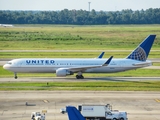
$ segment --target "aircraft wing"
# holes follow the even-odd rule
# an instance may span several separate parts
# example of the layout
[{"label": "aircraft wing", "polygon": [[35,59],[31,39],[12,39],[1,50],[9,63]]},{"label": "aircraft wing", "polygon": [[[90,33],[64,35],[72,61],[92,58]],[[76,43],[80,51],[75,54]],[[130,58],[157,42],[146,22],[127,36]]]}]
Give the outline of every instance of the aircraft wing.
[{"label": "aircraft wing", "polygon": [[96,68],[104,66],[108,66],[108,65],[111,61],[113,57],[112,55],[106,62],[101,65],[85,66],[79,67],[72,67],[68,68],[68,70],[74,72],[83,71],[87,69]]}]

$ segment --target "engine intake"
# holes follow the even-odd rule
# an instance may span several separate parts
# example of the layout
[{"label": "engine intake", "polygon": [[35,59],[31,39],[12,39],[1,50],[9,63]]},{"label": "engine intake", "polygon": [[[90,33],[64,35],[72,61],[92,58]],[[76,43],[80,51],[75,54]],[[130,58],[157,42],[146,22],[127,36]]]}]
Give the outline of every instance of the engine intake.
[{"label": "engine intake", "polygon": [[64,77],[68,75],[72,75],[75,74],[71,71],[70,71],[66,68],[60,68],[56,70],[56,76],[59,77]]}]

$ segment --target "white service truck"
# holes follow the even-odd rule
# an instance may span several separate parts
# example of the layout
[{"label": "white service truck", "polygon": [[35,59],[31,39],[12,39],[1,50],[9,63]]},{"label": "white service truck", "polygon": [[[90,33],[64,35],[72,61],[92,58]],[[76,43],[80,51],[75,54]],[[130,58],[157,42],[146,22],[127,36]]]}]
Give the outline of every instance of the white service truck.
[{"label": "white service truck", "polygon": [[108,104],[106,105],[93,105],[81,104],[83,105],[78,105],[78,109],[84,117],[88,120],[125,120],[129,119],[127,117],[127,112],[121,112],[117,110],[112,110],[112,106]]},{"label": "white service truck", "polygon": [[45,120],[45,114],[40,114],[40,112],[32,112],[31,115],[31,120]]}]

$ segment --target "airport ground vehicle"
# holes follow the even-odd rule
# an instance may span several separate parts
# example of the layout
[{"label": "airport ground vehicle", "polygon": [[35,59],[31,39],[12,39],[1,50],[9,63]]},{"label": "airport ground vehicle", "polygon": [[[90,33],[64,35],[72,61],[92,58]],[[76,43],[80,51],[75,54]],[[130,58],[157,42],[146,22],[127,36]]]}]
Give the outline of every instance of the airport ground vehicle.
[{"label": "airport ground vehicle", "polygon": [[40,112],[32,112],[31,115],[31,120],[45,120],[45,114],[42,115]]},{"label": "airport ground vehicle", "polygon": [[127,120],[127,113],[125,112],[121,112],[117,110],[112,110],[112,106],[108,104],[106,105],[93,105],[81,104],[83,105],[78,105],[78,109],[81,113],[86,119],[92,119],[107,120]]},{"label": "airport ground vehicle", "polygon": [[[78,107],[77,107],[80,112],[85,119],[88,120],[125,120],[129,119],[127,117],[127,112],[120,111],[116,110],[112,110],[112,106],[108,104],[106,105],[97,105],[81,104],[83,105],[78,105]],[[65,113],[67,112],[65,108],[62,108],[61,111],[61,113]]]}]

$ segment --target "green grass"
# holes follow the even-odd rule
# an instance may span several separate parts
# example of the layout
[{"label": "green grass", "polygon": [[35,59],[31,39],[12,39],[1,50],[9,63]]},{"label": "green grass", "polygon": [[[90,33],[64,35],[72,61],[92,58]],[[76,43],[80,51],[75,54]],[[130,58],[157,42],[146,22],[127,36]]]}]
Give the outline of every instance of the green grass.
[{"label": "green grass", "polygon": [[[9,58],[13,59],[14,58],[95,58],[99,56],[99,54],[103,51],[99,52],[89,52],[91,51],[85,52],[75,52],[73,49],[73,52],[52,52],[54,51],[48,52],[20,52],[22,51],[16,52],[0,52],[0,59]],[[127,50],[129,51],[106,51],[104,57],[104,58],[108,58],[113,55],[115,59],[116,58],[124,58],[130,54],[131,50]],[[158,51],[151,51],[149,57],[150,58],[159,58],[160,56],[160,52]]]},{"label": "green grass", "polygon": [[120,82],[98,81],[86,82],[87,81],[83,82],[50,82],[49,81],[48,86],[46,82],[10,82],[1,83],[0,85],[0,89],[1,91],[6,90],[80,90],[87,91],[85,90],[98,91],[134,91],[160,91],[160,81],[152,82],[153,81],[141,82]]},{"label": "green grass", "polygon": [[156,63],[153,63],[153,66],[160,66],[160,62]]},{"label": "green grass", "polygon": [[[94,58],[98,57],[98,55],[102,52],[19,52],[21,53],[17,52],[19,53],[11,52],[0,52],[0,57],[1,59],[6,58],[43,58],[47,57],[50,58]],[[106,53],[105,57],[110,57],[108,56],[114,55],[116,57],[124,57],[125,55],[125,57],[130,53],[128,52],[110,52]],[[153,55],[152,59],[154,57]]]},{"label": "green grass", "polygon": [[77,49],[82,50],[82,49],[89,50],[94,49],[98,50],[115,49],[134,49],[144,38],[150,34],[156,34],[157,36],[156,40],[154,44],[153,49],[160,49],[160,25],[114,25],[92,26],[85,26],[57,25],[22,25],[17,25],[17,27],[9,28],[4,28],[0,27],[0,49],[3,50],[10,50],[14,49],[23,50],[28,50],[32,49],[37,50],[41,49],[46,50],[55,50],[61,49],[65,50],[69,49],[73,50]]},{"label": "green grass", "polygon": [[[17,53],[13,52],[0,52],[0,57],[1,59],[6,58],[94,58],[98,57],[101,52],[76,52],[72,51],[74,52],[15,52]],[[106,51],[105,57],[107,58],[111,56],[112,55],[116,56],[117,57],[124,57],[125,55],[125,57],[131,52],[125,51],[127,52],[109,52],[107,53]],[[158,53],[159,55],[159,52]]]}]

